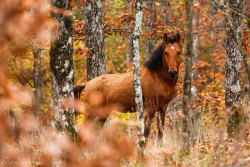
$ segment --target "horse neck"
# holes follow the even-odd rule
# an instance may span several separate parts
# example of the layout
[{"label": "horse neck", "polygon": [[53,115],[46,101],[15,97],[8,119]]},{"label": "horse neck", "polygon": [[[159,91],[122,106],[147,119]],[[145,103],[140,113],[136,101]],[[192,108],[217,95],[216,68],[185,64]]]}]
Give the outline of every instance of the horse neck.
[{"label": "horse neck", "polygon": [[158,73],[159,77],[162,78],[162,79],[164,82],[172,87],[175,87],[178,79],[178,75],[177,73],[177,77],[173,79],[169,77],[168,73],[169,69],[167,65],[163,64],[162,63],[162,67]]}]

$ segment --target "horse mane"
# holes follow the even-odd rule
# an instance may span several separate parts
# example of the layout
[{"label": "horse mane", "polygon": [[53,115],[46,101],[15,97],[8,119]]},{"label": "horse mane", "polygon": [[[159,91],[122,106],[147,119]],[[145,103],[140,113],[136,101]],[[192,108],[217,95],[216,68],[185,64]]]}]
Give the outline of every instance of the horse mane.
[{"label": "horse mane", "polygon": [[165,43],[162,43],[153,53],[153,54],[149,60],[144,63],[144,66],[148,68],[149,70],[154,71],[152,70],[157,70],[161,69],[162,65],[162,59],[163,53],[165,49]]}]

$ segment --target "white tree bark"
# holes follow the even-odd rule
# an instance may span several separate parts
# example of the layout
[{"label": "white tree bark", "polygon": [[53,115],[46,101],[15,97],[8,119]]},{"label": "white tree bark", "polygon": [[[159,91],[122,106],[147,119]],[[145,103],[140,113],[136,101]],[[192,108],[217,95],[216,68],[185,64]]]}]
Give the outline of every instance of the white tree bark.
[{"label": "white tree bark", "polygon": [[85,37],[86,47],[91,50],[91,54],[88,56],[87,61],[87,79],[88,81],[98,76],[105,74],[106,72],[105,56],[104,51],[104,28],[103,19],[102,4],[102,0],[87,0],[85,5],[84,14],[84,21]]},{"label": "white tree bark", "polygon": [[[55,118],[52,122],[53,126],[60,130],[65,131],[68,133],[72,140],[76,139],[75,114],[74,109],[67,108],[62,106],[65,100],[70,100],[69,99],[73,100],[74,96],[73,89],[74,78],[73,61],[73,17],[59,13],[52,13],[52,17],[58,22],[58,37],[51,43],[50,54],[50,64],[52,79],[51,88],[52,86],[51,93],[51,107],[55,113]],[[57,0],[52,0],[52,4],[54,7],[69,11],[71,11],[70,4],[71,0],[63,0],[65,1]]]},{"label": "white tree bark", "polygon": [[143,3],[142,0],[136,0],[135,5],[135,25],[133,33],[133,80],[135,99],[135,100],[136,119],[140,122],[140,126],[137,127],[137,137],[138,135],[137,144],[138,148],[142,148],[145,143],[144,130],[144,125],[143,106],[142,91],[140,77],[140,62],[139,45],[140,33],[141,35],[142,22],[143,10],[142,12],[143,7]]}]

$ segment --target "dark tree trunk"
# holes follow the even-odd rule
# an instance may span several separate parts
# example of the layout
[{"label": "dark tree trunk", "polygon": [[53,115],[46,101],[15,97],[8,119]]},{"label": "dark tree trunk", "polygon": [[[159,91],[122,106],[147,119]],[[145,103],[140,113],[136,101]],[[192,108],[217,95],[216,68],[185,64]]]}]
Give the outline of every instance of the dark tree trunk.
[{"label": "dark tree trunk", "polygon": [[34,57],[33,72],[33,76],[34,86],[35,90],[34,95],[33,110],[36,117],[40,117],[42,116],[41,107],[40,107],[42,99],[42,82],[41,65],[41,49],[34,49],[33,52]]},{"label": "dark tree trunk", "polygon": [[[242,35],[242,16],[239,14],[242,14],[243,8],[243,1],[227,0],[228,4],[230,9],[231,9],[229,14],[233,28],[234,30],[233,29],[229,27],[228,31],[227,29],[226,50],[226,84],[225,99],[226,107],[228,108],[227,115],[228,115],[227,122],[227,128],[228,134],[230,137],[235,136],[238,134],[239,127],[241,120],[241,115],[239,109],[241,105],[241,67],[242,69],[241,63],[242,57],[241,59],[241,54],[238,48],[243,46],[237,46],[236,40],[237,40],[241,41]],[[235,37],[239,39],[234,39],[234,35],[235,33],[233,31],[237,32]],[[236,12],[232,12],[232,10],[234,11]]]},{"label": "dark tree trunk", "polygon": [[[150,0],[146,2],[146,11],[145,15],[147,16],[145,16],[146,22],[145,31],[148,33],[153,32],[151,31],[155,28],[154,24],[156,17],[156,15],[154,7],[154,0]],[[144,62],[145,61],[149,60],[153,53],[154,49],[154,40],[149,38],[145,39],[145,58]]]},{"label": "dark tree trunk", "polygon": [[[132,35],[133,35],[130,31],[130,29],[129,30],[126,43],[126,56],[127,66],[127,70],[130,71],[132,70],[133,52],[132,47]],[[125,7],[126,13],[132,13],[132,5],[131,0],[125,0],[126,5]],[[131,25],[129,24],[128,26],[129,28],[133,25]]]},{"label": "dark tree trunk", "polygon": [[[199,61],[200,42],[199,22],[199,12],[200,12],[198,7],[196,7],[200,1],[201,0],[194,0],[195,5],[196,4],[193,8],[193,22],[195,23],[194,28],[193,27],[195,33],[193,37],[193,56],[192,63],[195,64]],[[190,135],[192,142],[198,141],[202,141],[203,139],[203,129],[202,112],[198,110],[198,106],[195,106],[197,107],[193,109],[191,117],[192,124],[191,137]],[[198,97],[198,90],[195,85],[192,85],[192,101],[195,101]],[[197,73],[194,72],[192,76],[192,80],[197,79]]]},{"label": "dark tree trunk", "polygon": [[185,35],[186,33],[185,50],[185,56],[184,60],[185,64],[185,72],[183,84],[183,105],[182,107],[184,116],[182,121],[182,125],[181,131],[182,129],[182,134],[183,151],[185,152],[189,152],[190,137],[191,125],[190,115],[191,103],[190,99],[191,101],[192,72],[192,68],[193,48],[193,38],[192,29],[193,31],[192,22],[192,14],[191,7],[192,9],[193,0],[185,0],[185,8],[186,16],[185,14],[186,26],[185,30],[186,28]]},{"label": "dark tree trunk", "polygon": [[[51,106],[55,113],[55,118],[53,122],[52,120],[52,125],[56,127],[60,130],[67,131],[72,140],[76,140],[75,116],[75,110],[67,107],[62,106],[65,100],[74,98],[73,89],[74,78],[73,61],[73,17],[59,13],[52,13],[52,17],[58,22],[59,29],[58,30],[58,37],[52,42],[50,50],[50,64],[52,79],[52,83]],[[52,5],[57,8],[65,10],[71,11],[70,4],[71,0],[66,0],[62,1],[60,0],[52,0]]]},{"label": "dark tree trunk", "polygon": [[102,0],[87,0],[85,5],[84,14],[84,22],[85,38],[86,46],[91,52],[87,59],[87,80],[90,81],[90,80],[106,73],[105,57],[104,50],[104,28],[103,19],[102,4]]}]

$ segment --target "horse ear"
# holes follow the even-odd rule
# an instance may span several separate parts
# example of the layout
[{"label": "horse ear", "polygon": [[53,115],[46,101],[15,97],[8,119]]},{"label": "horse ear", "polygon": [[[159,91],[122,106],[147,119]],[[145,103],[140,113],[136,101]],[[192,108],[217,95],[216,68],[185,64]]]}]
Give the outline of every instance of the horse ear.
[{"label": "horse ear", "polygon": [[180,36],[179,32],[177,32],[176,39],[177,42],[180,43],[181,36]]},{"label": "horse ear", "polygon": [[166,32],[163,37],[164,43],[167,44],[168,42],[168,36]]}]

